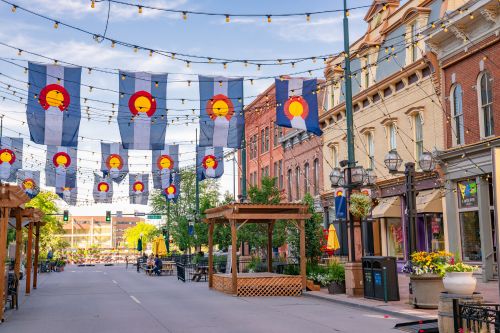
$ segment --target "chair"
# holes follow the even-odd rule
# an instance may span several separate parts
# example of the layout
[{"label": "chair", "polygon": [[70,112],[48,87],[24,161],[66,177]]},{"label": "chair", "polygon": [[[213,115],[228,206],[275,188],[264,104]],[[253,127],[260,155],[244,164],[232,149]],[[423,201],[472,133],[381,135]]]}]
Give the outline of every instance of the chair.
[{"label": "chair", "polygon": [[13,309],[15,305],[16,310],[18,310],[18,294],[19,280],[15,274],[14,274],[10,276],[9,277],[7,292],[7,297],[6,302],[8,302],[10,306],[11,309]]}]

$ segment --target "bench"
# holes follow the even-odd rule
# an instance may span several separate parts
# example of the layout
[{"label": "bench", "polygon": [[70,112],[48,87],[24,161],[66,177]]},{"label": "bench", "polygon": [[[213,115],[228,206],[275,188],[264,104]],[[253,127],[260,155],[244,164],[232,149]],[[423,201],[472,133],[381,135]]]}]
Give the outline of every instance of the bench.
[{"label": "bench", "polygon": [[161,271],[162,273],[164,272],[170,274],[168,275],[173,275],[174,271],[174,268],[175,262],[171,261],[167,261],[169,262],[164,262],[162,263],[162,267]]},{"label": "bench", "polygon": [[191,280],[196,282],[200,282],[203,276],[205,282],[206,280],[207,282],[208,270],[208,266],[198,266],[196,269],[195,273],[192,274],[192,276]]}]

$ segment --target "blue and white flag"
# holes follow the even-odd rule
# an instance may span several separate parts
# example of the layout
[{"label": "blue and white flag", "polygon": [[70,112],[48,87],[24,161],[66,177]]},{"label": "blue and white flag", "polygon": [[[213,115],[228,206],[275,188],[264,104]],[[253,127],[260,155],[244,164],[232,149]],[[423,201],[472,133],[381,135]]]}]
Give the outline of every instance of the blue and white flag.
[{"label": "blue and white flag", "polygon": [[315,134],[319,136],[323,134],[319,127],[318,108],[317,79],[290,78],[282,80],[278,79],[275,80],[276,94],[276,125],[291,128],[301,129]]},{"label": "blue and white flag", "polygon": [[28,66],[29,72],[29,95],[27,107],[27,121],[29,128],[32,141],[39,144],[63,146],[76,147],[77,143],[81,116],[80,99],[81,67],[67,67],[56,65],[46,65],[29,62]]},{"label": "blue and white flag", "polygon": [[149,191],[149,174],[129,174],[129,193],[130,203],[132,204],[147,205],[148,201]]},{"label": "blue and white flag", "polygon": [[200,139],[199,146],[204,147],[221,147],[240,148],[244,132],[243,97],[243,78],[234,79],[223,77],[217,77],[199,76],[200,98]]},{"label": "blue and white flag", "polygon": [[224,164],[223,147],[198,147],[197,154],[197,175],[199,182],[207,178],[218,178],[222,176],[224,172]]},{"label": "blue and white flag", "polygon": [[171,176],[174,174],[179,173],[179,145],[168,145],[162,150],[152,150],[152,164],[153,182],[154,188],[164,191],[170,184],[171,180]]},{"label": "blue and white flag", "polygon": [[120,94],[118,116],[118,123],[124,149],[149,150],[156,150],[164,148],[167,120],[166,97],[167,99],[167,74],[154,74],[142,72],[126,72],[120,71],[119,76],[119,90]]},{"label": "blue and white flag", "polygon": [[177,200],[180,194],[180,185],[181,177],[180,172],[176,172],[178,173],[172,173],[169,178],[168,183],[164,189],[162,189],[162,191],[167,200],[170,201],[177,202]]},{"label": "blue and white flag", "polygon": [[56,194],[69,205],[75,206],[77,202],[77,187],[73,188],[65,187],[67,188],[60,189],[56,188]]},{"label": "blue and white flag", "polygon": [[45,170],[46,180],[46,185],[55,187],[57,192],[62,192],[66,188],[76,188],[77,160],[77,149],[75,148],[55,146],[47,146],[47,154]]},{"label": "blue and white flag", "polygon": [[22,170],[17,170],[17,183],[25,192],[30,198],[34,198],[40,191],[40,171]]},{"label": "blue and white flag", "polygon": [[113,191],[113,185],[111,179],[108,177],[101,177],[97,175],[94,175],[95,178],[94,183],[93,195],[95,203],[112,203]]},{"label": "blue and white flag", "polygon": [[101,163],[101,170],[104,176],[108,176],[114,181],[118,183],[121,182],[128,172],[128,150],[123,148],[120,143],[101,143],[101,154],[102,158]]},{"label": "blue and white flag", "polygon": [[22,168],[23,154],[23,138],[0,137],[0,180],[11,182],[16,182],[16,172]]}]

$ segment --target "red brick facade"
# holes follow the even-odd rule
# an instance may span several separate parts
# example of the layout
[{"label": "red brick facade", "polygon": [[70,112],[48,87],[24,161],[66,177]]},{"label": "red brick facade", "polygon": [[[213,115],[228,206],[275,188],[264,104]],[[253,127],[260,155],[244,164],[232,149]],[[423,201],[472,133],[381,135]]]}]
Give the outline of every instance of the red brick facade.
[{"label": "red brick facade", "polygon": [[456,130],[452,130],[452,126],[456,126],[453,117],[453,87],[460,83],[463,93],[462,100],[462,104],[464,124],[464,144],[471,144],[479,141],[484,138],[481,134],[480,111],[479,105],[480,91],[478,83],[478,78],[484,71],[488,71],[492,80],[490,81],[492,90],[493,101],[494,127],[494,136],[500,136],[500,111],[495,103],[500,95],[500,70],[496,62],[500,53],[499,37],[493,36],[477,44],[475,47],[460,53],[447,60],[442,64],[443,86],[443,102],[446,112],[446,124],[445,128],[446,142],[446,148],[450,148],[454,146],[454,137]]}]

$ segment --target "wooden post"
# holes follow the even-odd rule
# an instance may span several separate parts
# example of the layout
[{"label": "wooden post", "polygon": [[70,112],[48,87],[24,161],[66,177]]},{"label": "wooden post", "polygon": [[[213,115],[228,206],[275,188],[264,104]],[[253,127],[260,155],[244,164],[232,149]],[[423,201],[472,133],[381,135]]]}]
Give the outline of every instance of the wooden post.
[{"label": "wooden post", "polygon": [[33,282],[33,289],[37,289],[37,275],[38,271],[39,253],[40,230],[40,221],[37,221],[35,228],[35,234],[36,238],[35,243],[34,265]]},{"label": "wooden post", "polygon": [[17,208],[15,213],[16,223],[16,239],[15,258],[15,262],[14,271],[17,278],[20,279],[21,254],[22,238],[22,220],[21,209]]},{"label": "wooden post", "polygon": [[232,248],[232,254],[231,252],[232,260],[231,264],[232,282],[232,291],[235,296],[237,293],[237,253],[236,255],[237,249],[237,236],[236,221],[231,219],[230,224],[231,228]]},{"label": "wooden post", "polygon": [[32,263],[32,259],[33,227],[33,222],[30,222],[28,226],[28,235],[26,259],[26,295],[30,295],[31,285]]},{"label": "wooden post", "polygon": [[299,224],[300,226],[300,272],[302,279],[302,289],[305,290],[306,288],[306,264],[307,258],[306,260],[305,241],[306,243],[305,236],[305,220],[300,220]]},{"label": "wooden post", "polygon": [[208,242],[208,282],[209,288],[213,288],[213,241],[214,223],[212,220],[209,225]]},{"label": "wooden post", "polygon": [[4,320],[4,299],[5,287],[6,287],[5,283],[6,279],[5,272],[5,267],[7,240],[7,229],[10,210],[9,208],[0,208],[0,214],[1,212],[0,221],[0,321],[3,322]]},{"label": "wooden post", "polygon": [[273,231],[274,221],[270,221],[268,224],[268,242],[267,246],[268,264],[268,272],[272,272],[272,251],[273,235]]}]

